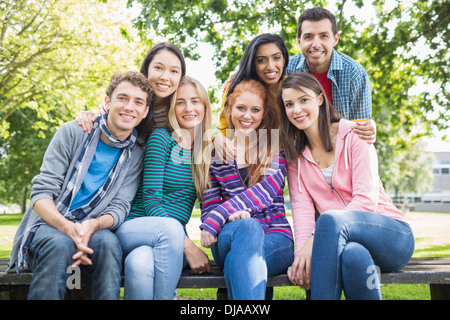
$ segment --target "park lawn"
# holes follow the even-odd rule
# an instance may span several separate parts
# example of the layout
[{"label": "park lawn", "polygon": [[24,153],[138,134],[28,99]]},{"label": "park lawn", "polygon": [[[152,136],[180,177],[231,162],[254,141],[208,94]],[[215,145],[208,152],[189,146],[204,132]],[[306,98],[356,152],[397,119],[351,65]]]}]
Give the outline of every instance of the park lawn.
[{"label": "park lawn", "polygon": [[[383,285],[381,289],[384,300],[430,300],[429,284],[390,284],[388,285]],[[8,227],[17,227],[23,216],[22,214],[5,214],[0,216],[0,257],[5,258],[9,256],[12,245],[12,241],[1,241],[8,235]],[[216,289],[178,289],[178,294],[177,299],[184,300],[216,300]],[[297,287],[274,287],[274,300],[305,300],[305,291]],[[428,247],[424,249],[415,250],[414,257],[441,256],[450,256],[450,244]],[[211,250],[201,247],[199,239],[193,241],[206,252],[212,260]],[[199,216],[200,214],[197,208],[192,215]],[[416,239],[416,243],[422,240]]]},{"label": "park lawn", "polygon": [[0,258],[7,258],[9,257],[13,242],[11,236],[13,234],[14,230],[19,224],[22,219],[23,214],[1,214],[0,217]]}]

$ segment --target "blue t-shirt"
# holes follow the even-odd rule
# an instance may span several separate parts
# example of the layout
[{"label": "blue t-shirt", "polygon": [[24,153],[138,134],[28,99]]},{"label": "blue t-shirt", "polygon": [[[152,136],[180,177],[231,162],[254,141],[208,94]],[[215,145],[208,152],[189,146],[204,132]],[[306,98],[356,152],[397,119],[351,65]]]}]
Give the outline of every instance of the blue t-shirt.
[{"label": "blue t-shirt", "polygon": [[105,182],[110,172],[116,163],[120,155],[122,150],[119,148],[111,146],[105,143],[100,138],[95,153],[80,189],[75,196],[72,202],[70,209],[76,209],[88,203]]}]

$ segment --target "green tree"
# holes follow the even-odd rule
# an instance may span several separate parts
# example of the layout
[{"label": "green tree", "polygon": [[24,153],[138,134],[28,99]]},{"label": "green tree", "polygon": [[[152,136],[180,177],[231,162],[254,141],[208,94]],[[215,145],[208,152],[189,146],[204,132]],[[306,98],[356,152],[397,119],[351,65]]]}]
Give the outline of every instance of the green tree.
[{"label": "green tree", "polygon": [[[430,135],[433,129],[447,129],[450,123],[449,97],[450,87],[448,80],[450,59],[449,47],[450,33],[448,27],[450,20],[450,2],[442,0],[378,1],[368,4],[361,0],[336,0],[330,9],[336,15],[341,38],[336,49],[358,60],[367,69],[373,88],[373,117],[377,125],[377,147],[380,161],[386,169],[394,162],[396,153],[406,149],[411,142],[424,135]],[[188,3],[177,0],[158,1],[154,0],[128,0],[128,5],[139,5],[142,9],[135,23],[144,39],[150,31],[166,38],[183,49],[185,56],[195,60],[199,54],[196,50],[198,43],[203,41],[212,45],[215,51],[214,60],[217,68],[215,74],[219,82],[223,83],[236,67],[249,40],[260,33],[269,31],[279,33],[284,37],[291,55],[298,53],[298,47],[295,43],[297,18],[306,7],[328,5],[327,1],[255,0],[242,1],[234,0],[194,0]],[[417,91],[417,85],[421,83],[433,84],[439,89],[435,92]],[[375,13],[371,20],[362,9],[372,9]],[[383,170],[379,173],[384,177],[388,170]],[[356,8],[355,13],[351,13],[351,7]]]},{"label": "green tree", "polygon": [[385,168],[386,171],[384,184],[386,188],[394,192],[395,197],[405,196],[406,197],[408,193],[416,193],[418,194],[427,192],[432,189],[433,179],[434,179],[431,166],[434,159],[432,153],[426,151],[425,145],[420,139],[414,143],[410,144],[406,149],[396,153],[395,157],[396,161],[392,163],[389,167]]},{"label": "green tree", "polygon": [[[2,23],[0,33],[0,132],[5,138],[8,133],[8,117],[21,107],[30,107],[38,110],[37,117],[45,117],[49,110],[57,107],[61,112],[59,123],[84,108],[95,108],[100,103],[99,99],[104,93],[104,89],[114,71],[126,68],[136,68],[136,59],[142,57],[143,49],[138,47],[137,32],[133,32],[130,15],[124,14],[125,1],[109,1],[107,5],[94,0],[84,1],[67,0],[63,1],[55,0],[21,0],[17,1],[8,0],[0,2],[0,15]],[[41,103],[43,99],[47,103]]]},{"label": "green tree", "polygon": [[36,111],[29,108],[25,108],[18,112],[13,112],[8,119],[11,134],[8,139],[0,139],[0,149],[7,155],[0,158],[0,198],[2,204],[9,203],[20,203],[23,212],[25,212],[30,193],[31,180],[39,171],[40,165],[51,136],[47,137],[47,131],[40,128],[53,125],[47,121],[41,120],[46,126],[35,127],[32,120],[36,118]]},{"label": "green tree", "polygon": [[79,111],[86,109],[97,110],[103,101],[107,84],[114,72],[138,68],[147,48],[141,46],[139,36],[131,23],[131,15],[126,9],[126,0],[116,0],[105,3],[95,0],[78,1],[74,0],[27,0],[13,1],[7,0],[0,2],[0,15],[2,23],[0,28],[0,203],[20,202],[24,207],[28,198],[31,178],[38,173],[44,152],[57,127],[65,121],[72,120]]}]

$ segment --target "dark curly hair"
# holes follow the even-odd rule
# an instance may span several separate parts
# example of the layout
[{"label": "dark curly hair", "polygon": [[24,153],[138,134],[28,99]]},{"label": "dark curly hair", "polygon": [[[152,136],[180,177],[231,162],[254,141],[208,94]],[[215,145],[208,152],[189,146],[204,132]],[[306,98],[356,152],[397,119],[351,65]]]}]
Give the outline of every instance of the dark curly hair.
[{"label": "dark curly hair", "polygon": [[147,93],[147,98],[146,105],[149,106],[149,111],[146,117],[135,127],[138,132],[138,145],[142,147],[146,144],[148,138],[153,129],[154,122],[153,115],[152,101],[153,97],[153,90],[149,82],[146,77],[142,73],[134,71],[129,71],[125,73],[117,73],[112,76],[110,83],[106,91],[106,95],[111,98],[113,93],[120,83],[124,82],[128,82],[134,85],[142,90]]},{"label": "dark curly hair", "polygon": [[331,20],[330,21],[332,28],[333,34],[336,35],[338,31],[337,26],[336,19],[334,15],[328,10],[321,7],[315,7],[306,10],[301,14],[298,20],[297,31],[297,36],[301,38],[301,26],[304,21],[312,21],[316,22],[325,19]]}]

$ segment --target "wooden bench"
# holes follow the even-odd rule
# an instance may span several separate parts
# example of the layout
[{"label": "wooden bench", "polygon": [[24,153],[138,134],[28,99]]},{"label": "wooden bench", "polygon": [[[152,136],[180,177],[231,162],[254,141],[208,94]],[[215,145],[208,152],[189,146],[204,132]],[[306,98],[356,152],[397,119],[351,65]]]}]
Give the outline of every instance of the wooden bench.
[{"label": "wooden bench", "polygon": [[[442,258],[413,258],[407,266],[401,272],[385,273],[381,273],[381,284],[417,284],[422,283],[430,285],[431,300],[450,300],[450,257],[444,257]],[[9,299],[14,300],[25,299],[32,276],[32,273],[5,273],[10,259],[0,258],[0,299]],[[178,288],[225,288],[226,286],[222,271],[213,263],[213,269],[211,274],[194,274],[190,271],[183,271],[182,275],[178,284]],[[278,287],[283,286],[292,286],[286,275],[279,275],[268,279],[268,286]]]}]

